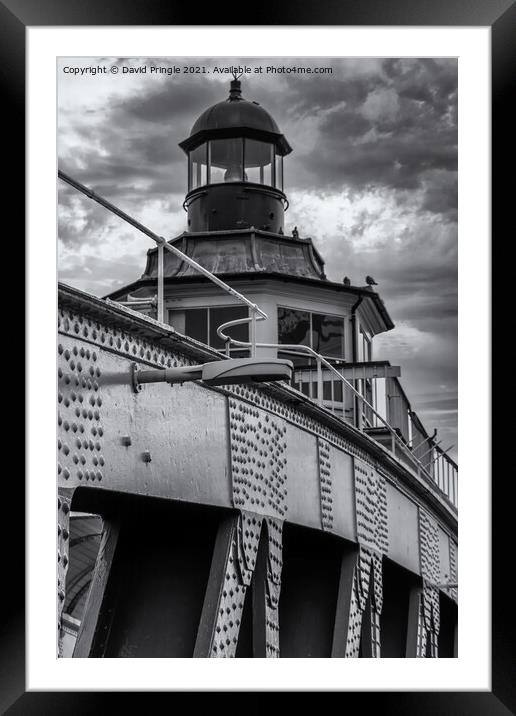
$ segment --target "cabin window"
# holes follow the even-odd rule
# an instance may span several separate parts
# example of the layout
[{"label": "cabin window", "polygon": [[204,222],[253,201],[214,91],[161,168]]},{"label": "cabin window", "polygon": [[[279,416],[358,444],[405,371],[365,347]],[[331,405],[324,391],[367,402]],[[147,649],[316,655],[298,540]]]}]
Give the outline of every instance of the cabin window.
[{"label": "cabin window", "polygon": [[[304,345],[311,348],[327,358],[344,358],[344,317],[330,315],[298,310],[279,306],[278,311],[278,344]],[[278,357],[287,359],[292,361],[295,367],[305,371],[309,377],[309,381],[303,380],[302,373],[293,374],[292,385],[312,399],[317,399],[318,395],[317,374],[315,367],[315,360],[307,354],[292,354],[289,349],[278,351]],[[332,381],[324,380],[322,400],[334,403],[343,403],[343,392],[342,383],[338,380],[334,380],[332,389]]]},{"label": "cabin window", "polygon": [[[224,343],[217,333],[217,328],[224,323],[231,321],[248,317],[248,309],[244,306],[222,306],[218,307],[187,308],[169,311],[169,323],[179,332],[212,347],[219,351],[224,351]],[[241,324],[227,329],[226,333],[237,340],[244,342],[249,341],[249,324]],[[247,356],[247,349],[230,348],[232,353],[239,352]]]},{"label": "cabin window", "polygon": [[285,344],[307,345],[325,357],[344,358],[344,318],[330,315],[304,311],[282,307],[278,307],[278,343]]},{"label": "cabin window", "polygon": [[287,344],[306,345],[311,347],[310,326],[310,312],[295,310],[288,308],[278,307],[278,343],[283,344]]},{"label": "cabin window", "polygon": [[343,330],[344,326],[342,317],[338,317],[314,313],[312,316],[312,347],[319,353],[325,356],[338,357],[343,357]]}]

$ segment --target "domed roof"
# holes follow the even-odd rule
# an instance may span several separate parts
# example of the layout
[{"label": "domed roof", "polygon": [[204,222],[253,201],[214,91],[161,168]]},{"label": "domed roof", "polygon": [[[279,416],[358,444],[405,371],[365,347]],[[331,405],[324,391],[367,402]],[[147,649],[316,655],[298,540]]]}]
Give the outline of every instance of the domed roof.
[{"label": "domed roof", "polygon": [[279,153],[283,155],[290,153],[292,149],[273,118],[267,111],[256,102],[247,100],[241,96],[241,82],[237,79],[232,79],[230,86],[230,93],[228,98],[206,109],[195,122],[188,138],[178,144],[187,152],[199,145],[207,139],[244,136],[274,143]]},{"label": "domed roof", "polygon": [[190,133],[190,137],[201,131],[210,130],[226,129],[238,127],[245,127],[273,133],[280,134],[280,129],[271,115],[256,102],[244,99],[241,94],[240,81],[234,79],[231,83],[231,90],[228,99],[215,104],[204,111],[195,122]]}]

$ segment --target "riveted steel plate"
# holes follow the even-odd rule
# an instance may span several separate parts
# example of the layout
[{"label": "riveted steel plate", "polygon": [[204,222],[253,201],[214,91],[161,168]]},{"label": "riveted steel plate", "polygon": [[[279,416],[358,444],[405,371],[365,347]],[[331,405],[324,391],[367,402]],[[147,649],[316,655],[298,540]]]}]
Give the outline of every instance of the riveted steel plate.
[{"label": "riveted steel plate", "polygon": [[450,559],[450,541],[448,536],[441,527],[438,527],[439,553],[439,574],[440,572],[439,581],[441,583],[452,582]]},{"label": "riveted steel plate", "polygon": [[[225,396],[194,384],[171,387],[164,383],[149,384],[139,393],[133,392],[130,376],[131,360],[101,349],[95,349],[63,336],[61,340],[62,355],[60,380],[63,384],[58,407],[59,417],[59,479],[67,486],[89,485],[128,492],[216,505],[231,506],[231,499],[227,445],[227,418]],[[71,369],[69,357],[84,350],[90,351],[90,360],[82,358],[80,375],[77,372],[77,359]]]},{"label": "riveted steel plate", "polygon": [[230,398],[228,402],[233,500],[235,507],[260,514],[283,518],[287,511],[288,497],[287,474],[287,426],[286,421],[244,401]]},{"label": "riveted steel plate", "polygon": [[355,506],[353,478],[353,457],[329,444],[330,479],[333,501],[333,521],[332,532],[338,535],[354,541],[356,540]]},{"label": "riveted steel plate", "polygon": [[389,541],[387,555],[396,562],[416,573],[420,573],[418,510],[416,504],[409,499],[393,486],[387,483],[386,487],[387,493],[387,513]]},{"label": "riveted steel plate", "polygon": [[320,494],[318,460],[317,438],[313,435],[289,425],[287,448],[288,484],[289,489],[288,502],[288,509],[286,517],[288,521],[314,528],[321,529]]}]

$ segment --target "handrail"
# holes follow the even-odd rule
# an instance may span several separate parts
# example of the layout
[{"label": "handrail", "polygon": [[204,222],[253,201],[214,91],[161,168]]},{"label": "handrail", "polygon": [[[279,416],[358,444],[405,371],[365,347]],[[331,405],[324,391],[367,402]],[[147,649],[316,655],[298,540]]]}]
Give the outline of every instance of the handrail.
[{"label": "handrail", "polygon": [[[250,301],[244,296],[174,246],[168,243],[165,238],[156,234],[147,227],[134,219],[122,210],[61,170],[58,170],[58,177],[114,214],[154,240],[160,250],[164,249],[174,254],[229,294],[236,298],[250,308],[253,314],[253,321],[267,319],[267,314],[260,309],[256,304]],[[163,287],[163,258],[161,254],[158,258],[158,320],[163,321],[164,304]],[[255,354],[254,345],[251,352]]]},{"label": "handrail", "polygon": [[[255,348],[267,348],[292,352],[309,355],[316,360],[318,374],[318,382],[322,384],[321,365],[323,365],[339,379],[345,389],[349,390],[361,403],[369,409],[372,413],[387,429],[391,437],[393,452],[395,445],[399,446],[403,452],[417,467],[418,474],[421,470],[427,478],[432,480],[432,476],[423,464],[405,444],[392,426],[388,422],[347,379],[322,356],[308,346],[294,344],[279,344],[255,343]],[[227,353],[230,345],[243,348],[250,348],[252,343],[237,340],[224,333],[224,329],[240,324],[247,323],[254,319],[250,317],[227,322],[218,327],[217,334],[225,343]],[[317,403],[323,405],[322,385],[319,385]],[[358,429],[362,427],[357,424]]]}]

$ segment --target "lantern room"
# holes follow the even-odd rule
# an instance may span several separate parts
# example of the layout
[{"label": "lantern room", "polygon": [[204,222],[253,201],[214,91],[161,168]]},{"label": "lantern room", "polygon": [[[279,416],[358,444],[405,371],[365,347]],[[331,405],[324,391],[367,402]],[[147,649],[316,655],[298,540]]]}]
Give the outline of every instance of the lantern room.
[{"label": "lantern room", "polygon": [[179,144],[188,156],[188,192],[185,199],[185,207],[188,212],[188,231],[193,232],[254,228],[282,234],[285,209],[288,205],[283,186],[283,158],[292,151],[290,146],[271,115],[257,103],[243,99],[240,80],[234,79],[231,83],[229,98],[205,110],[193,125],[189,138]]}]

